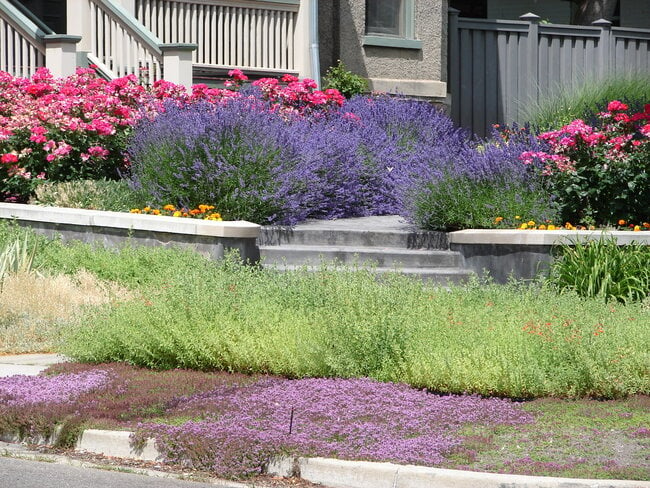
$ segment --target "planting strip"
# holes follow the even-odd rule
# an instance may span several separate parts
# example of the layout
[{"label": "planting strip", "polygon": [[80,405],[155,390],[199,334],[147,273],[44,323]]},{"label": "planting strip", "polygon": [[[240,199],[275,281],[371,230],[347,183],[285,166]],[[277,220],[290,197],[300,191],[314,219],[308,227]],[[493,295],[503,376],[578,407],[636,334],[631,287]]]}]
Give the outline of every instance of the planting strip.
[{"label": "planting strip", "polygon": [[[275,460],[268,466],[267,474],[287,477],[296,476],[308,481],[332,488],[472,488],[479,486],[483,488],[501,488],[505,486],[509,488],[650,488],[650,482],[623,480],[596,480],[514,475],[475,472],[379,462],[349,461],[323,458],[294,458],[286,457]],[[160,461],[162,457],[154,445],[153,440],[149,440],[143,449],[135,450],[130,445],[130,432],[87,429],[83,433],[76,446],[76,450],[91,453],[115,457],[136,459],[144,461]],[[17,438],[10,436],[0,436],[0,440],[7,442],[18,442]],[[54,443],[51,438],[48,443]]]}]

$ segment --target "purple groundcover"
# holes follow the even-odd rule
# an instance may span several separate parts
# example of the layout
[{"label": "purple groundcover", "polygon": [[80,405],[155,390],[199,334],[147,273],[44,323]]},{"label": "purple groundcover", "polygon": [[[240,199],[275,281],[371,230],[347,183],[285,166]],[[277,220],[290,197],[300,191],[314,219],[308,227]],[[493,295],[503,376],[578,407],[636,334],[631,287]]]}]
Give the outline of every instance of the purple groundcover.
[{"label": "purple groundcover", "polygon": [[80,395],[106,387],[111,380],[111,376],[107,371],[99,370],[95,370],[74,374],[64,374],[52,376],[27,376],[17,375],[0,379],[0,412],[3,406],[16,407],[28,406],[40,404],[54,404],[73,403]]},{"label": "purple groundcover", "polygon": [[269,379],[245,386],[220,387],[210,392],[177,399],[168,412],[201,419],[189,421],[181,425],[140,424],[136,436],[136,442],[151,437],[156,439],[158,447],[169,460],[184,461],[196,468],[208,469],[224,474],[252,474],[276,455],[290,453],[305,455],[435,465],[444,461],[444,455],[460,444],[459,429],[468,424],[517,424],[533,422],[532,416],[518,408],[516,403],[509,400],[471,396],[438,396],[400,384],[382,383],[367,379],[313,379],[293,380]]}]

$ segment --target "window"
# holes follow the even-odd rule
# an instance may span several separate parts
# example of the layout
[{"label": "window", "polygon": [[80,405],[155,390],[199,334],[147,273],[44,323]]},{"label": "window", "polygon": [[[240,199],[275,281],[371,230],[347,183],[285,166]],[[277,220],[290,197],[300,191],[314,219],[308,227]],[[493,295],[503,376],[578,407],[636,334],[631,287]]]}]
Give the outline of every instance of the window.
[{"label": "window", "polygon": [[395,47],[413,49],[421,49],[422,43],[415,38],[415,0],[366,0],[365,35],[363,41],[364,45],[387,47]]},{"label": "window", "polygon": [[404,0],[366,0],[366,34],[372,34],[385,35],[397,37],[404,37],[404,8],[405,4]]}]

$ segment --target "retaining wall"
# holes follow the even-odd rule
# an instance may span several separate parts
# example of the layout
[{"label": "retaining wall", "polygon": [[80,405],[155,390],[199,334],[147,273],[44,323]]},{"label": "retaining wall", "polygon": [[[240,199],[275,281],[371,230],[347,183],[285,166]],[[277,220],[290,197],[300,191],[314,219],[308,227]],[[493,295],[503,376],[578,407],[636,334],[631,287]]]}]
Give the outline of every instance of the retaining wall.
[{"label": "retaining wall", "polygon": [[249,262],[258,262],[260,257],[256,240],[260,231],[259,225],[244,221],[211,221],[196,219],[89,210],[55,207],[46,207],[33,205],[0,203],[0,219],[8,219],[16,221],[20,226],[29,226],[37,232],[53,237],[60,236],[64,240],[77,240],[89,243],[97,243],[110,247],[118,247],[130,243],[148,246],[175,246],[191,248],[213,259],[222,259],[226,250],[238,250],[242,259]]}]

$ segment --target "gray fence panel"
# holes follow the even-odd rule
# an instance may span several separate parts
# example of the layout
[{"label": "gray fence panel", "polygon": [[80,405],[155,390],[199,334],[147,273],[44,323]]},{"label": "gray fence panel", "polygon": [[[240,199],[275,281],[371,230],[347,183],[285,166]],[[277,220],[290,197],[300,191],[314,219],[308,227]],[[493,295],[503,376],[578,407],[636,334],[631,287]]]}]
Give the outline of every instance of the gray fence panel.
[{"label": "gray fence panel", "polygon": [[560,87],[573,86],[614,73],[650,72],[650,29],[612,28],[608,21],[596,21],[593,26],[574,26],[539,23],[539,16],[524,15],[520,21],[487,20],[458,18],[458,12],[450,9],[449,62],[449,80],[452,99],[452,116],[457,124],[470,129],[481,137],[489,134],[494,124],[524,123],[528,108]]}]

